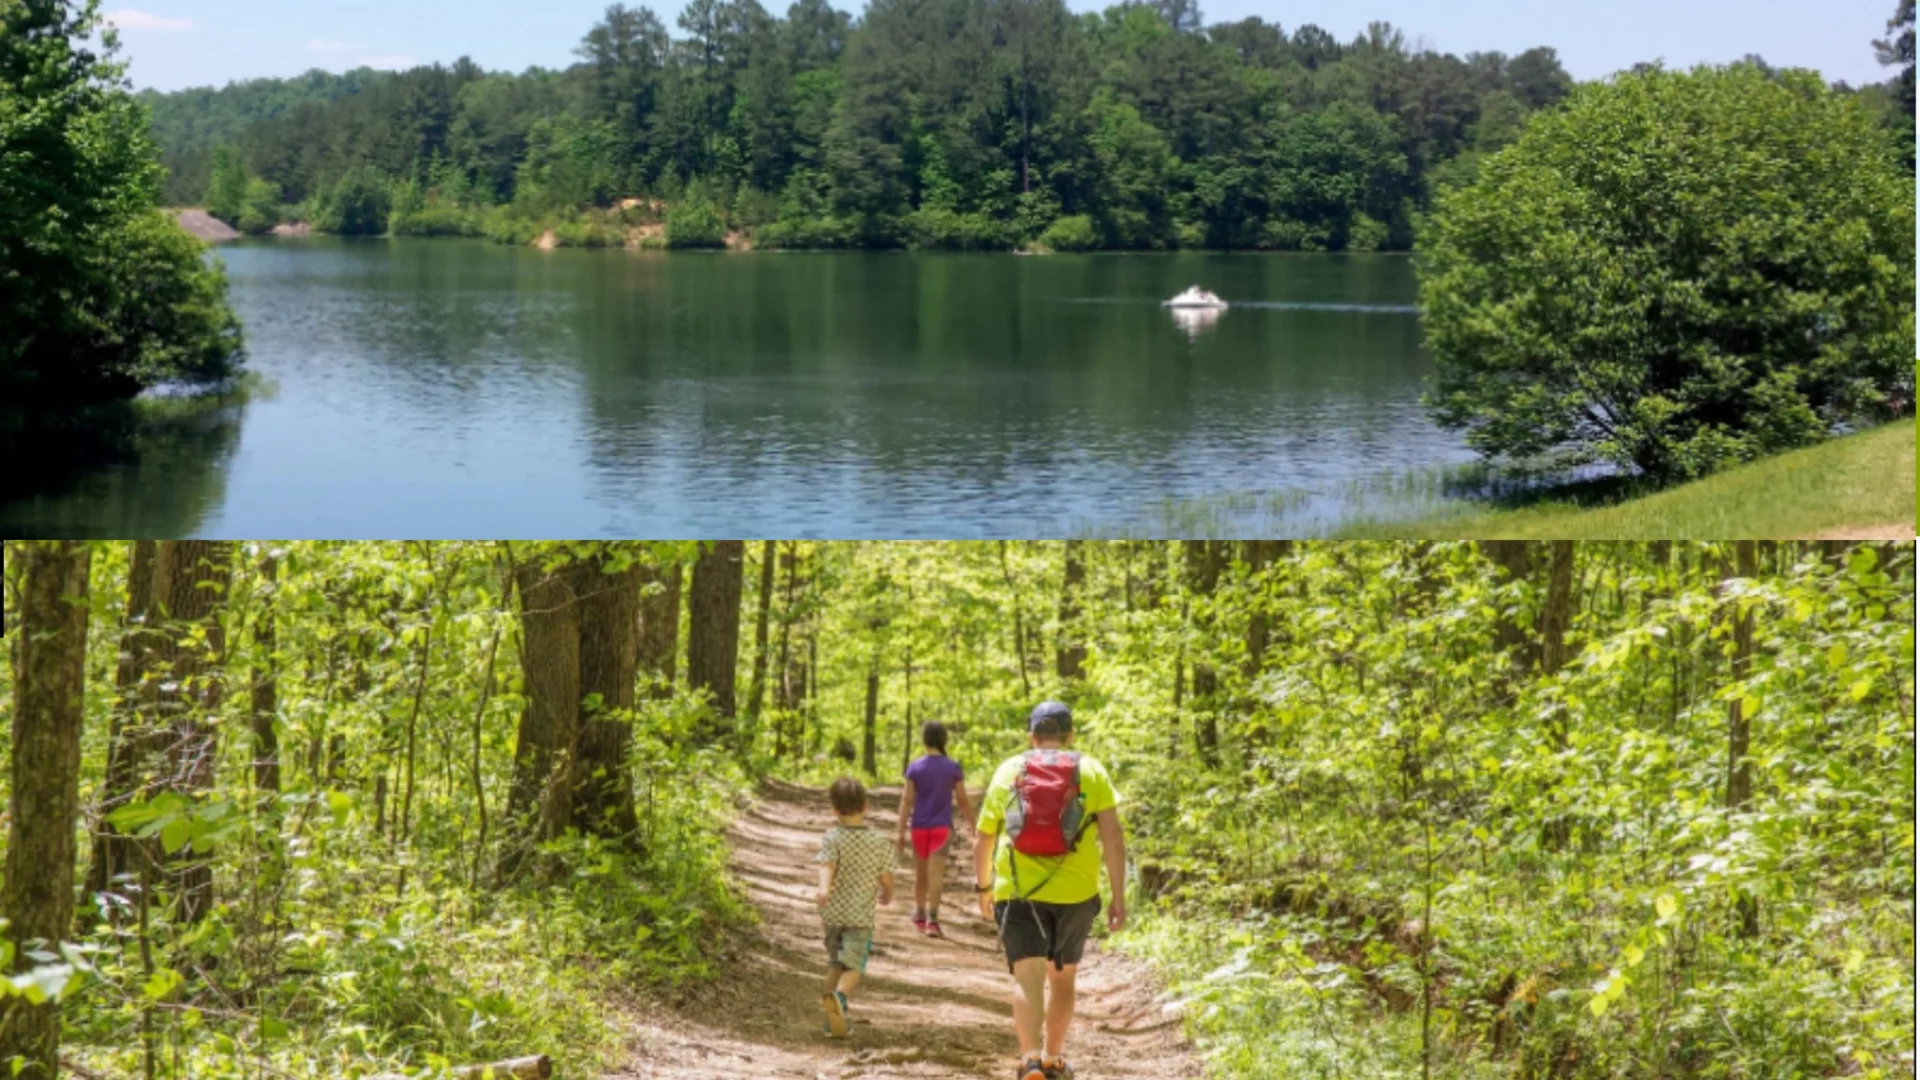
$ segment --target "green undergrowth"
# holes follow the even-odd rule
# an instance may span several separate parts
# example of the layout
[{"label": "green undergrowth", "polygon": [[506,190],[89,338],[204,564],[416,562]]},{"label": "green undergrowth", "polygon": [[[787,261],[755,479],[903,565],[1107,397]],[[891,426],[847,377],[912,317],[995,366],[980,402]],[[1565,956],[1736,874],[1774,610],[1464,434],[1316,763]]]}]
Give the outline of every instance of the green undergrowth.
[{"label": "green undergrowth", "polygon": [[[74,950],[84,963],[68,996],[68,1057],[97,1077],[140,1077],[150,1045],[164,1075],[180,1077],[348,1077],[387,1073],[439,1078],[451,1067],[533,1054],[551,1055],[557,1078],[592,1077],[618,1065],[626,1039],[619,1003],[637,992],[711,978],[713,937],[750,916],[724,874],[724,791],[740,781],[729,772],[649,792],[647,842],[639,853],[573,834],[540,847],[526,884],[493,886],[486,868],[476,889],[471,866],[395,857],[380,843],[363,798],[340,791],[284,799],[287,822],[301,820],[282,862],[265,856],[253,868],[254,882],[235,881],[214,913],[194,927],[172,925],[161,910],[150,911],[146,940],[156,960],[151,971],[141,958],[137,917],[101,929]],[[421,823],[421,839],[448,843],[452,819],[430,817]],[[237,839],[259,822],[224,825]]]}]

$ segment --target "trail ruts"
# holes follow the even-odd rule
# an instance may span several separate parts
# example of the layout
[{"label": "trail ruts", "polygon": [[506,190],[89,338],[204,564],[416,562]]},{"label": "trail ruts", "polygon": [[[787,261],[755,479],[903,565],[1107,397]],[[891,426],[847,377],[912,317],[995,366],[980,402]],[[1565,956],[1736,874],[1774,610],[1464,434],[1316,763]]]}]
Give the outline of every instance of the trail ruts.
[{"label": "trail ruts", "polygon": [[[771,781],[731,827],[735,872],[760,914],[760,924],[731,946],[723,974],[679,1003],[640,1011],[630,1062],[612,1076],[672,1080],[779,1078],[834,1080],[892,1077],[969,1078],[1012,1076],[1016,1051],[1010,1023],[1008,976],[989,925],[971,913],[970,848],[957,841],[941,914],[946,940],[926,939],[911,926],[912,872],[910,862],[897,869],[895,903],[878,911],[874,951],[865,980],[852,1000],[852,1038],[832,1041],[823,1034],[819,995],[825,965],[819,918],[813,899],[818,874],[812,859],[831,816],[822,791]],[[1202,1075],[1196,1058],[1141,967],[1100,947],[1096,940],[1080,968],[1078,1013],[1067,1050],[1080,1080],[1184,1080]],[[897,818],[898,788],[873,792],[870,822],[890,836]]]}]

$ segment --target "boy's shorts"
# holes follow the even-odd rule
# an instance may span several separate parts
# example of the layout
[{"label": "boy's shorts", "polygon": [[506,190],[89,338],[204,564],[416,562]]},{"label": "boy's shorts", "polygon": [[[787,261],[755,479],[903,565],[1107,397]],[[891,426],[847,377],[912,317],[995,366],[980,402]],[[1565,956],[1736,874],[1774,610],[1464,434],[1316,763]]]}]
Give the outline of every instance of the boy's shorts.
[{"label": "boy's shorts", "polygon": [[1010,972],[1019,960],[1039,957],[1047,959],[1057,968],[1079,963],[1091,928],[1102,906],[1098,894],[1082,902],[1071,904],[1060,904],[1019,899],[996,901],[994,908],[1000,938]]},{"label": "boy's shorts", "polygon": [[950,827],[935,827],[931,828],[915,828],[911,830],[911,840],[916,857],[921,860],[928,860],[936,854],[944,852],[951,837],[952,831]]},{"label": "boy's shorts", "polygon": [[827,926],[825,930],[825,942],[830,964],[837,964],[846,969],[864,974],[871,950],[873,929],[869,927]]}]

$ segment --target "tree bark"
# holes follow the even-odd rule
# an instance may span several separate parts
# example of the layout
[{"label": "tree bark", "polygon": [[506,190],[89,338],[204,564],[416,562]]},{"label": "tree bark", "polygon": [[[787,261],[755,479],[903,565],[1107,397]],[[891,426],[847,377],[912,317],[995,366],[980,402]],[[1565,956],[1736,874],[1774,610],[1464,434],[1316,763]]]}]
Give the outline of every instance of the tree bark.
[{"label": "tree bark", "polygon": [[639,578],[645,588],[640,600],[639,631],[639,668],[647,680],[647,693],[650,698],[661,699],[670,696],[676,669],[683,570],[678,561],[666,566],[642,565]]},{"label": "tree bark", "polygon": [[744,566],[744,541],[715,541],[710,547],[705,545],[693,569],[689,591],[690,625],[688,656],[688,684],[693,690],[705,691],[715,719],[702,734],[707,743],[731,734],[736,713],[736,679]]},{"label": "tree bark", "polygon": [[254,628],[255,653],[250,696],[254,759],[253,764],[255,785],[259,790],[277,793],[280,789],[280,755],[277,734],[277,693],[275,604],[277,596],[277,560],[271,552],[263,553],[257,566],[262,585],[259,610]]},{"label": "tree bark", "polygon": [[869,776],[877,775],[876,733],[880,680],[879,657],[876,653],[867,673],[862,758],[862,767]]},{"label": "tree bark", "polygon": [[767,540],[762,543],[760,560],[754,660],[747,713],[751,727],[757,730],[765,698],[769,656],[769,638],[771,602],[775,579],[775,541]]},{"label": "tree bark", "polygon": [[[1502,611],[1495,629],[1495,645],[1511,657],[1510,671],[1515,675],[1532,668],[1537,661],[1538,652],[1527,629],[1510,609]],[[1502,570],[1498,578],[1502,584],[1530,579],[1533,571],[1532,549],[1528,541],[1504,540],[1485,540],[1478,543],[1481,553]]]},{"label": "tree bark", "polygon": [[162,617],[155,589],[158,543],[140,540],[133,544],[129,565],[127,605],[119,643],[115,680],[115,703],[111,714],[108,759],[85,886],[88,897],[105,892],[124,876],[130,879],[138,875],[139,846],[134,837],[120,833],[104,823],[105,816],[130,801],[156,763],[145,759],[154,748],[149,690],[145,685]]},{"label": "tree bark", "polygon": [[[511,819],[534,822],[533,840],[545,840],[562,834],[571,820],[573,781],[572,765],[581,705],[579,609],[571,566],[550,570],[526,562],[515,568],[516,586],[522,606],[522,665],[526,698],[519,729],[508,812]],[[509,860],[506,869],[518,868],[518,857]]]},{"label": "tree bark", "polygon": [[1258,677],[1264,669],[1264,655],[1270,643],[1271,633],[1270,616],[1266,607],[1264,583],[1257,576],[1268,573],[1271,565],[1291,550],[1291,540],[1253,540],[1242,542],[1242,556],[1260,592],[1253,600],[1246,633],[1247,665],[1249,681]]},{"label": "tree bark", "polygon": [[[1575,548],[1573,541],[1552,541],[1547,596],[1541,612],[1539,626],[1539,667],[1544,676],[1551,677],[1559,673],[1567,658],[1567,636],[1573,612],[1573,579]],[[1559,744],[1564,749],[1566,732],[1560,731]]]},{"label": "tree bark", "polygon": [[[1192,666],[1191,692],[1198,719],[1195,734],[1196,749],[1207,764],[1215,764],[1219,739],[1217,715],[1218,676],[1212,665],[1202,660],[1195,660]],[[1189,592],[1195,600],[1212,599],[1226,556],[1226,543],[1221,541],[1189,540],[1184,542],[1186,555],[1185,567]],[[1209,611],[1195,620],[1204,637],[1210,640],[1215,621]]]},{"label": "tree bark", "polygon": [[[35,967],[28,950],[54,950],[73,924],[78,798],[85,687],[84,683],[90,550],[84,542],[51,541],[22,544],[25,565],[19,609],[10,771],[10,811],[4,887],[0,907],[7,915],[6,938],[11,944],[15,973]],[[58,1075],[59,1004],[53,1000],[34,1005],[20,995],[0,997],[0,1067],[18,1060],[14,1077],[51,1080]]]},{"label": "tree bark", "polygon": [[577,758],[579,764],[573,819],[577,826],[597,835],[635,840],[639,830],[629,759],[632,739],[631,712],[634,706],[640,644],[639,591],[642,571],[637,562],[616,571],[603,554],[580,567],[575,579],[579,597],[579,648],[581,709]]},{"label": "tree bark", "polygon": [[1063,683],[1082,678],[1087,651],[1081,628],[1081,597],[1086,579],[1084,541],[1068,540],[1064,542],[1062,587],[1060,596],[1059,631],[1060,637],[1056,650],[1056,674]]},{"label": "tree bark", "polygon": [[[1726,807],[1731,810],[1740,810],[1748,804],[1751,796],[1751,767],[1748,755],[1750,740],[1750,717],[1745,713],[1742,696],[1736,696],[1728,703],[1728,756],[1726,794]],[[1751,673],[1753,646],[1753,620],[1751,608],[1742,606],[1730,611],[1733,646],[1731,677],[1736,682],[1747,680]],[[1750,581],[1758,574],[1755,541],[1736,541],[1734,577]],[[1729,596],[1727,604],[1738,603]]]},{"label": "tree bark", "polygon": [[[208,718],[219,708],[224,692],[220,669],[224,661],[224,636],[219,619],[231,573],[233,546],[231,541],[163,541],[155,580],[156,592],[162,596],[168,623],[160,645],[165,674],[156,687],[155,713],[167,741],[167,783],[173,790],[193,796],[212,790],[217,757],[216,730]],[[196,922],[211,910],[213,900],[211,862],[183,847],[168,869],[180,921]]]}]

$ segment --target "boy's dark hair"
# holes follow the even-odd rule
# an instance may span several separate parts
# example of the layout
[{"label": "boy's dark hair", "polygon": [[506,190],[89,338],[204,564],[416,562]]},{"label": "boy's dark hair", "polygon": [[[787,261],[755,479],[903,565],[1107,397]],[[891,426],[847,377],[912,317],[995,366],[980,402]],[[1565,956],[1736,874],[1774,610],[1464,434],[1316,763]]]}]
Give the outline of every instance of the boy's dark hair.
[{"label": "boy's dark hair", "polygon": [[944,725],[938,721],[928,721],[922,726],[921,733],[924,747],[945,753],[947,749],[947,740],[948,734]]},{"label": "boy's dark hair", "polygon": [[861,813],[866,808],[867,802],[866,790],[860,781],[852,777],[843,776],[833,781],[828,792],[830,803],[837,814],[845,816]]}]

